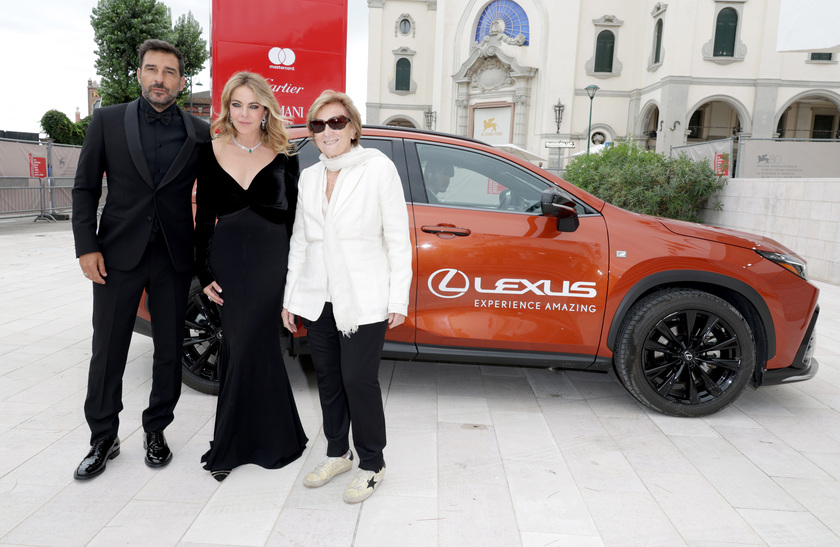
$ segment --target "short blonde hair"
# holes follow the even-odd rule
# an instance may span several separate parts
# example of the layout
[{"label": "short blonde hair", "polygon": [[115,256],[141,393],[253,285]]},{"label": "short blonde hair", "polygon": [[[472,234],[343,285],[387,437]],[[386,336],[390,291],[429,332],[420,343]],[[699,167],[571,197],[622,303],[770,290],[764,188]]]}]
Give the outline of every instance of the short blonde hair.
[{"label": "short blonde hair", "polygon": [[221,105],[219,115],[211,125],[211,133],[215,136],[231,135],[236,136],[236,130],[230,119],[230,106],[232,93],[240,87],[246,86],[253,92],[258,103],[267,110],[265,127],[261,131],[260,139],[263,144],[277,153],[292,155],[296,148],[289,141],[285,125],[289,120],[283,116],[279,104],[264,77],[259,74],[250,72],[240,72],[233,75],[226,83],[221,96]]},{"label": "short blonde hair", "polygon": [[361,117],[351,98],[347,94],[329,89],[322,92],[321,94],[310,107],[307,115],[306,122],[310,137],[314,142],[314,133],[311,128],[310,123],[321,109],[330,104],[339,104],[344,107],[350,120],[351,125],[357,134],[351,141],[351,147],[358,146],[362,131]]}]

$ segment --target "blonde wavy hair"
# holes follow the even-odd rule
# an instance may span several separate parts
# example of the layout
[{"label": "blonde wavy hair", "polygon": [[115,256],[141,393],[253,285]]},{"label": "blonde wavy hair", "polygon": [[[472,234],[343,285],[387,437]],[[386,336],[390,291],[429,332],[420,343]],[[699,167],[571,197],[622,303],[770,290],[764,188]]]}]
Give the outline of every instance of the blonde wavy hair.
[{"label": "blonde wavy hair", "polygon": [[230,119],[230,106],[232,93],[241,86],[246,86],[253,92],[258,103],[266,109],[266,121],[265,126],[261,131],[260,139],[262,144],[278,153],[293,155],[296,147],[289,141],[287,132],[284,124],[289,121],[282,113],[278,102],[264,77],[259,74],[245,71],[234,74],[227,82],[222,92],[219,116],[211,125],[211,134],[216,138],[226,135],[236,136],[237,132]]},{"label": "blonde wavy hair", "polygon": [[329,89],[322,92],[310,107],[307,114],[306,123],[310,138],[314,141],[314,133],[310,127],[310,123],[315,117],[319,110],[323,107],[333,103],[342,105],[347,112],[350,119],[350,123],[356,133],[355,137],[351,141],[351,147],[357,146],[362,133],[361,115],[355,106],[351,98],[347,94]]}]

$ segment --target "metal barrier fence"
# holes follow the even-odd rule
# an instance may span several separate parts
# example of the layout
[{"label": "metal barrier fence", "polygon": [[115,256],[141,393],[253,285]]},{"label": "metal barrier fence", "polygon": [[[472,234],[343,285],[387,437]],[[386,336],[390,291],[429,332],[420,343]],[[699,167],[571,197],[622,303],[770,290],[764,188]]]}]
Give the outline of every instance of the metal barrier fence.
[{"label": "metal barrier fence", "polygon": [[[66,177],[44,178],[16,177],[0,177],[0,219],[8,219],[28,217],[34,217],[34,221],[41,220],[54,221],[68,219],[72,208],[72,198],[71,194],[74,179]],[[105,186],[100,201],[100,210],[108,193]]]},{"label": "metal barrier fence", "polygon": [[[53,186],[53,181],[46,178],[1,177],[0,182],[0,218],[11,218],[35,216],[35,220],[56,220],[57,216],[69,213],[71,207],[70,188],[60,185],[64,180],[56,180],[57,185]],[[72,179],[69,184],[72,188]]]},{"label": "metal barrier fence", "polygon": [[[0,139],[0,219],[32,217],[36,220],[66,220],[72,211],[72,198],[71,194],[80,151],[80,147],[55,144],[49,141],[26,141],[6,139]],[[107,194],[106,186],[99,203],[101,207]]]},{"label": "metal barrier fence", "polygon": [[724,139],[704,141],[680,146],[672,146],[669,153],[670,157],[685,155],[695,161],[707,160],[712,168],[715,175],[730,178],[734,177],[734,167],[737,161],[737,149],[735,145],[735,138],[728,138]]}]

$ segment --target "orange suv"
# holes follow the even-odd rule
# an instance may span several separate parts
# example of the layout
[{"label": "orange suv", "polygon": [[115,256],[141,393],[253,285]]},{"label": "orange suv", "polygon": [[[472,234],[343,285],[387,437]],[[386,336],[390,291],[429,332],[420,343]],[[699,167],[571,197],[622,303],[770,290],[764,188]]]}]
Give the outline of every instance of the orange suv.
[{"label": "orange suv", "polygon": [[[631,395],[648,407],[668,415],[703,416],[717,411],[734,401],[750,383],[753,387],[811,378],[819,368],[813,354],[819,290],[807,281],[805,262],[792,251],[764,237],[632,213],[616,207],[531,164],[478,141],[439,133],[380,127],[364,127],[361,145],[379,149],[393,159],[401,176],[411,224],[414,275],[407,321],[387,334],[384,358],[428,362],[503,364],[605,372],[613,369]],[[194,280],[186,325],[183,362],[185,384],[211,394],[218,390],[216,359],[223,335],[215,306],[209,303]],[[301,169],[317,162],[318,152],[302,126],[289,131],[298,140]],[[304,331],[289,341],[292,355],[308,353]],[[143,308],[138,315],[138,331],[146,328]]]}]

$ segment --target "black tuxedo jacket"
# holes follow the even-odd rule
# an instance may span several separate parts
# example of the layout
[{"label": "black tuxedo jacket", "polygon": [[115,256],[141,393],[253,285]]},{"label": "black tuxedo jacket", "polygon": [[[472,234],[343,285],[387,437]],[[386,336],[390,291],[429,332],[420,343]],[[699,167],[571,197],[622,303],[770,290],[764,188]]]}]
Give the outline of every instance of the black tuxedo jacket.
[{"label": "black tuxedo jacket", "polygon": [[[169,170],[156,189],[141,147],[138,117],[139,98],[133,102],[95,109],[81,152],[72,193],[72,219],[76,256],[97,251],[103,254],[106,269],[130,270],[137,266],[148,244],[156,215],[174,267],[179,273],[193,268],[193,230],[192,191],[196,175],[196,164],[199,145],[210,140],[209,123],[178,109],[186,130],[187,138]],[[108,192],[97,231],[97,210],[102,191],[102,175],[107,174]]]}]

